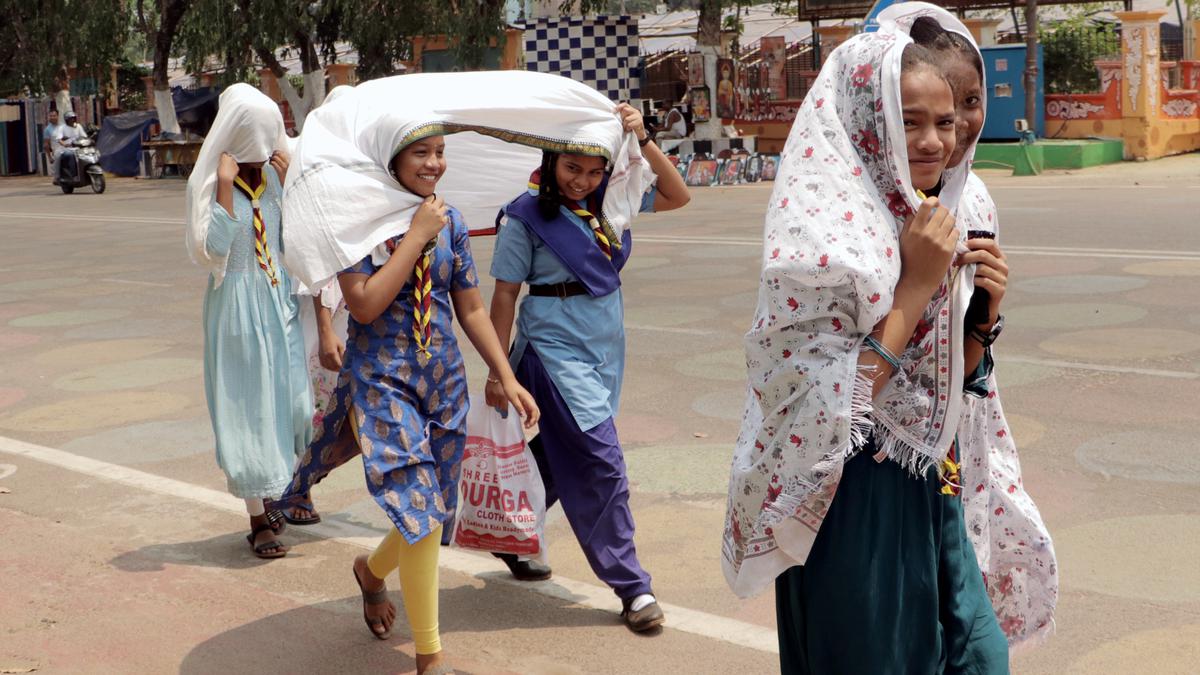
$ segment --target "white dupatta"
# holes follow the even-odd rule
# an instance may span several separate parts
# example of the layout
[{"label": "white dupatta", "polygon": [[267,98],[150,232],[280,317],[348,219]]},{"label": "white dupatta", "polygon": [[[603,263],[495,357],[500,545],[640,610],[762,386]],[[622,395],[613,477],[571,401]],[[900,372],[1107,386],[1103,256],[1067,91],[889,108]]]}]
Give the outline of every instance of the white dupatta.
[{"label": "white dupatta", "polygon": [[402,188],[389,171],[392,158],[405,146],[426,136],[446,135],[448,170],[439,183],[438,194],[462,213],[471,229],[492,228],[500,207],[524,189],[544,150],[602,156],[609,160],[612,171],[602,210],[602,223],[618,241],[637,213],[653,175],[642,156],[634,135],[624,132],[613,102],[586,85],[560,76],[521,71],[494,71],[394,76],[362,83],[311,112],[289,168],[284,197],[284,262],[290,272],[309,288],[320,288],[337,273],[370,254],[384,258],[383,242],[406,231],[422,199]]},{"label": "white dupatta", "polygon": [[288,140],[284,131],[284,124],[278,105],[259,90],[245,83],[230,85],[220,96],[218,112],[213,124],[201,147],[196,163],[188,179],[186,195],[187,220],[186,229],[186,245],[192,261],[209,269],[214,278],[214,286],[221,286],[225,272],[226,258],[211,257],[206,248],[206,239],[210,224],[217,179],[217,171],[222,153],[229,153],[240,163],[266,162],[276,150],[288,148]]}]

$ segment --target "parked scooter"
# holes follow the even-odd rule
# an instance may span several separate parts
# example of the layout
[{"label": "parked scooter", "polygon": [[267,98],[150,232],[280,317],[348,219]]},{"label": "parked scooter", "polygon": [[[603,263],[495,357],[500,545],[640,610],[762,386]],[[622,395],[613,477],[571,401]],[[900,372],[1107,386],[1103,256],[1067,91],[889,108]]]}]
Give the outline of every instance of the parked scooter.
[{"label": "parked scooter", "polygon": [[106,187],[105,179],[100,162],[100,154],[92,139],[86,135],[71,141],[70,148],[61,155],[59,163],[58,183],[64,194],[71,194],[75,188],[90,185],[93,191],[98,194],[103,193]]}]

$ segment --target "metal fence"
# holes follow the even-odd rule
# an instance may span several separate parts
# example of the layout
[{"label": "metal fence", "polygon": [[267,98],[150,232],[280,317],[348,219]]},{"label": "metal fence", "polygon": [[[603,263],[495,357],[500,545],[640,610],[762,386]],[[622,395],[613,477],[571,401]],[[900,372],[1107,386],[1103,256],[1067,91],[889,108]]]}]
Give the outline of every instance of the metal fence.
[{"label": "metal fence", "polygon": [[[670,50],[644,56],[641,81],[642,99],[663,100],[674,102],[681,100],[688,89],[688,55],[695,53],[684,50]],[[803,100],[819,68],[815,64],[815,56],[810,40],[788,44],[785,68],[786,100]],[[742,93],[766,91],[767,87],[763,66],[763,54],[757,44],[752,48],[742,50],[733,57],[737,67],[737,89]]]}]

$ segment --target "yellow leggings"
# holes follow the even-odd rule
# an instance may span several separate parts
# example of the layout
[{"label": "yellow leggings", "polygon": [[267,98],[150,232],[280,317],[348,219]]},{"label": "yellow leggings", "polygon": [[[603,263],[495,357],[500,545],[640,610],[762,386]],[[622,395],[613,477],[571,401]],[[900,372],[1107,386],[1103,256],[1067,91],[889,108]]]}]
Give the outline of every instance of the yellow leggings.
[{"label": "yellow leggings", "polygon": [[[438,563],[441,535],[441,526],[414,544],[409,544],[394,526],[369,557],[367,563],[371,572],[376,578],[385,579],[394,570],[398,570],[405,611],[412,631],[416,653],[420,655],[432,655],[441,651],[438,617],[439,606],[438,601],[439,574]],[[357,440],[358,434],[355,411],[352,407],[349,416],[351,428]]]}]

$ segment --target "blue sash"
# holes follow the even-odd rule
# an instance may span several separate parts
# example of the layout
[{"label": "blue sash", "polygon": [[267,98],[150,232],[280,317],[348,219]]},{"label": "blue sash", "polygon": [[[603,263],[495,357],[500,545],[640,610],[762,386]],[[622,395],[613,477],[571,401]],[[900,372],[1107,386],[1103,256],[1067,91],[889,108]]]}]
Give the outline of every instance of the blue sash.
[{"label": "blue sash", "polygon": [[560,211],[554,219],[545,219],[539,210],[537,196],[527,192],[503,207],[500,214],[519,221],[543,242],[584,287],[590,296],[601,297],[610,294],[619,288],[621,284],[619,273],[628,259],[632,246],[631,235],[628,228],[622,233],[622,246],[613,248],[611,260],[607,258],[591,234],[569,221],[567,216]]}]

